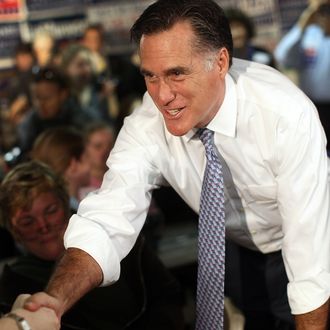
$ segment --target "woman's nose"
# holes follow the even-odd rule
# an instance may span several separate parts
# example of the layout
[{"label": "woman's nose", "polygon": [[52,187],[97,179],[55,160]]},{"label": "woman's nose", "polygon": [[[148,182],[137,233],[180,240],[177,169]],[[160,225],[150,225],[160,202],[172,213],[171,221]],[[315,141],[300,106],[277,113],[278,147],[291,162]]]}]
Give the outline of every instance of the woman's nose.
[{"label": "woman's nose", "polygon": [[36,226],[36,230],[37,230],[43,233],[48,231],[47,220],[46,221],[45,217],[39,217],[36,222],[35,224]]}]

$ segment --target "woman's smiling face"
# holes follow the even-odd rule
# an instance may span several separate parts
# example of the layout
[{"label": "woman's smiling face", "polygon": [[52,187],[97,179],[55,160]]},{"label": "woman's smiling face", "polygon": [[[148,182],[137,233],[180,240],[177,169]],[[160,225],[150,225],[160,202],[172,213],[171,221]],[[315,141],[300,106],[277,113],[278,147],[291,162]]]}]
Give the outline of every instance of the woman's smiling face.
[{"label": "woman's smiling face", "polygon": [[68,219],[62,203],[52,192],[46,192],[40,194],[34,198],[30,208],[17,210],[14,214],[11,221],[11,229],[13,234],[26,249],[30,253],[42,259],[49,260],[55,260],[59,258],[64,251],[63,238],[64,232],[67,226]]}]

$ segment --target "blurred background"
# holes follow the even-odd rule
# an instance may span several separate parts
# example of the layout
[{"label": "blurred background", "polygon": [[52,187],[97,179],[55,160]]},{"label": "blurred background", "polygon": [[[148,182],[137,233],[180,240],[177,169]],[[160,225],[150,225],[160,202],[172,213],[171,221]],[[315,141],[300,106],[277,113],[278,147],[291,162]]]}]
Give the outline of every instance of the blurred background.
[{"label": "blurred background", "polygon": [[[66,48],[69,43],[82,41],[87,27],[97,25],[102,28],[102,40],[96,41],[92,45],[95,35],[87,38],[91,40],[88,46],[94,48],[93,53],[101,52],[111,73],[112,82],[116,83],[129,78],[131,82],[133,78],[131,62],[137,65],[138,59],[134,59],[134,48],[129,39],[129,28],[141,12],[153,1],[137,0],[15,0],[0,0],[0,103],[1,119],[0,132],[0,153],[10,150],[15,143],[15,135],[10,133],[12,123],[6,123],[9,109],[13,100],[12,76],[17,76],[17,71],[19,64],[15,56],[19,51],[27,54],[28,50],[20,50],[18,46],[22,44],[31,46],[35,62],[40,66],[47,65],[51,62],[59,62],[62,50]],[[253,44],[261,46],[272,53],[281,37],[291,28],[307,5],[309,0],[218,0],[217,2],[224,8],[237,8],[250,18],[254,25]],[[120,128],[122,118],[130,111],[127,107],[131,106],[132,97],[127,102],[128,85],[125,80],[117,91],[119,102],[124,102],[124,109],[120,109],[113,106],[113,116],[120,117],[118,124]],[[141,88],[137,93],[142,93],[143,87],[137,78],[134,82],[136,89]],[[20,112],[23,100],[21,97],[15,105],[20,109],[14,111],[15,113]]]}]

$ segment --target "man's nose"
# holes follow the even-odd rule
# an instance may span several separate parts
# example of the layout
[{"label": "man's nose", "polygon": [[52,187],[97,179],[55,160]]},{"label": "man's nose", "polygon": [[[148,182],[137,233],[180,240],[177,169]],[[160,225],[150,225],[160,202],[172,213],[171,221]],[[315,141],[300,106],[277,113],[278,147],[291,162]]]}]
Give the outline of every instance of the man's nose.
[{"label": "man's nose", "polygon": [[161,104],[162,105],[166,105],[172,101],[175,98],[175,94],[172,88],[170,83],[163,79],[162,78],[159,82],[158,93],[158,98]]}]

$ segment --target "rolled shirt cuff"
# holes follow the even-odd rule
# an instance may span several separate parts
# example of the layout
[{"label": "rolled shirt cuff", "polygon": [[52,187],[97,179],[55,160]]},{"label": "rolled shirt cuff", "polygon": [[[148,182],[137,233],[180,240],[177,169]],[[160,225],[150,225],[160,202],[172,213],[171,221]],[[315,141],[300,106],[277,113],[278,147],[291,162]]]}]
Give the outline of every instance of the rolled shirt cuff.
[{"label": "rolled shirt cuff", "polygon": [[64,236],[64,245],[66,249],[71,248],[78,248],[89,254],[99,265],[103,273],[103,281],[101,286],[109,285],[118,280],[120,273],[120,261],[115,248],[105,230],[95,222],[91,221],[88,221],[88,228],[85,224],[86,220],[75,214],[71,218]]}]

